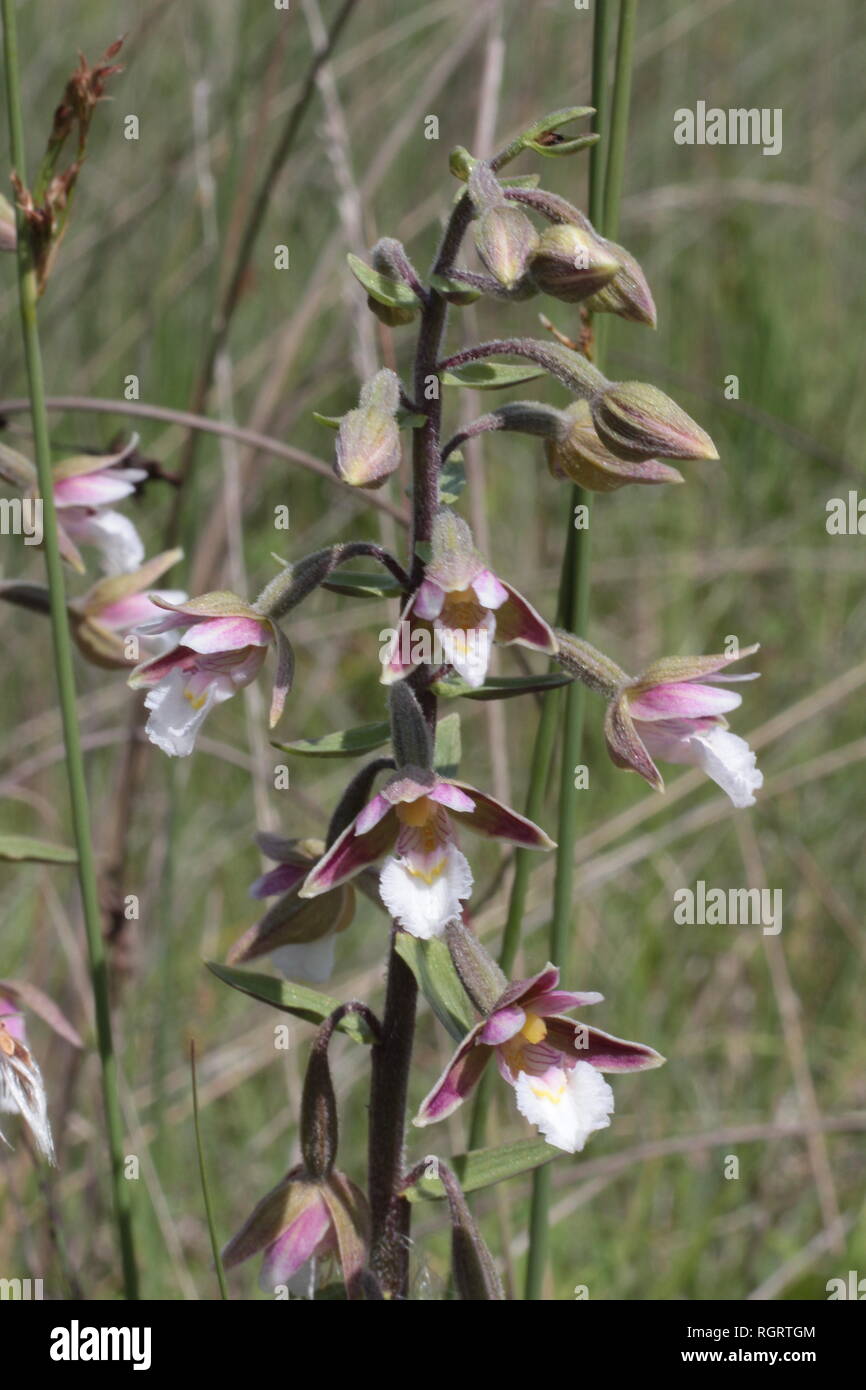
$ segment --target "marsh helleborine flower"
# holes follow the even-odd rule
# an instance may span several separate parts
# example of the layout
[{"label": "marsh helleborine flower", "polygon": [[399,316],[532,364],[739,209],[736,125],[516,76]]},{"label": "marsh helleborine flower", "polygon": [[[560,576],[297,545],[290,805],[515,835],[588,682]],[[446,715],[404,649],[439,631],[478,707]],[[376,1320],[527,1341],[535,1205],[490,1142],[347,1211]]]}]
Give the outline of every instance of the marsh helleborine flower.
[{"label": "marsh helleborine flower", "polygon": [[282,1181],[260,1201],[246,1222],[221,1253],[224,1266],[229,1269],[264,1251],[260,1280],[262,1291],[272,1294],[277,1286],[284,1286],[298,1297],[312,1298],[316,1287],[316,1261],[331,1256],[337,1257],[349,1296],[354,1297],[363,1264],[369,1220],[366,1198],[359,1188],[336,1169],[319,1179],[311,1179],[301,1167],[290,1170]]},{"label": "marsh helleborine flower", "polygon": [[348,882],[311,900],[299,898],[299,890],[313,865],[321,858],[326,845],[318,840],[289,840],[264,832],[256,838],[260,849],[279,866],[265,873],[250,888],[250,895],[260,900],[280,896],[266,914],[235,943],[227,958],[229,964],[246,963],[268,954],[273,964],[286,978],[323,983],[332,973],[336,935],[351,925],[355,911],[355,890]]},{"label": "marsh helleborine flower", "polygon": [[85,568],[77,545],[90,544],[100,553],[102,570],[107,574],[116,575],[136,570],[144,561],[144,546],[133,523],[109,505],[132,495],[136,486],[148,476],[145,469],[123,466],[123,462],[136,447],[137,437],[125,449],[115,454],[73,457],[58,464],[54,470],[54,499],[58,512],[58,537],[63,558],[76,570],[83,572]]},{"label": "marsh helleborine flower", "polygon": [[721,674],[728,665],[757,651],[755,644],[733,655],[671,658],[655,662],[633,681],[624,686],[608,708],[605,724],[606,744],[615,763],[638,771],[651,785],[663,790],[663,782],[653,759],[697,766],[726,792],[736,807],[751,806],[755,801],[754,793],[764,782],[748,743],[728,729],[725,714],[738,707],[743,699],[738,692],[717,686],[757,678],[757,672],[738,675]]},{"label": "marsh helleborine flower", "polygon": [[419,664],[413,653],[412,631],[419,623],[429,626],[436,638],[443,663],[451,665],[469,686],[479,688],[486,677],[493,640],[503,644],[518,644],[553,655],[557,643],[550,627],[520,594],[493,574],[477,551],[468,524],[444,507],[438,512],[432,527],[431,555],[421,584],[404,609],[396,633],[385,655],[382,681],[389,684],[404,677]]},{"label": "marsh helleborine flower", "polygon": [[469,864],[457,845],[454,826],[464,824],[480,834],[506,840],[529,849],[551,849],[554,844],[539,827],[471,786],[443,779],[427,769],[405,766],[397,772],[350,823],[310,873],[299,893],[305,899],[333,890],[383,855],[388,855],[378,883],[381,898],[393,919],[413,936],[425,938],[441,935],[447,923],[461,915],[461,903],[470,896],[473,879]]},{"label": "marsh helleborine flower", "polygon": [[278,624],[231,592],[212,592],[180,604],[153,597],[156,606],[168,611],[168,616],[140,628],[146,636],[184,628],[179,644],[173,650],[141,663],[128,677],[131,687],[148,689],[145,705],[151,712],[146,728],[149,739],[171,756],[187,756],[192,752],[199,729],[210,710],[256,679],[270,645],[277,648],[277,666],[270,716],[271,728],[278,720],[291,684],[293,661],[290,645]]},{"label": "marsh helleborine flower", "polygon": [[599,1073],[643,1070],[661,1065],[666,1060],[650,1047],[615,1037],[565,1017],[561,1012],[602,1002],[602,994],[559,990],[559,970],[549,963],[538,975],[508,985],[488,1016],[470,1030],[421,1106],[415,1124],[423,1127],[453,1113],[475,1086],[493,1055],[503,1079],[513,1088],[518,1111],[540,1131],[549,1144],[571,1153],[581,1151],[591,1132],[608,1126],[615,1105],[612,1090]]},{"label": "marsh helleborine flower", "polygon": [[[69,612],[72,634],[83,655],[94,664],[111,669],[128,668],[135,663],[126,653],[125,640],[144,624],[158,619],[159,613],[154,599],[179,604],[188,597],[183,590],[153,590],[153,583],[182,558],[182,550],[172,550],[156,556],[137,570],[125,574],[105,577],[98,581],[80,598],[69,603]],[[177,631],[143,638],[139,642],[151,655],[168,650],[175,645]]]},{"label": "marsh helleborine flower", "polygon": [[[24,1020],[16,1001],[0,989],[0,1114],[19,1114],[30,1130],[39,1149],[51,1164],[55,1161],[53,1141],[48,1117],[46,1092],[39,1067],[27,1046]],[[0,1129],[0,1140],[7,1142],[4,1135]]]}]

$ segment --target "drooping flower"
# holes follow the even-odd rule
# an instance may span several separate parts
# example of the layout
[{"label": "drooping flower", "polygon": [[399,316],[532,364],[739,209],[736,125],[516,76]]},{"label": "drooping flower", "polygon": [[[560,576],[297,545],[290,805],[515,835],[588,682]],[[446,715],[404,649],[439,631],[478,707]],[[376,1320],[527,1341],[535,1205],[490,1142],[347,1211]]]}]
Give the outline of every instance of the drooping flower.
[{"label": "drooping flower", "polygon": [[553,655],[557,642],[550,627],[522,596],[492,573],[475,547],[469,525],[445,507],[438,512],[432,528],[431,557],[425,569],[425,578],[402,612],[398,628],[384,654],[382,681],[389,684],[404,677],[420,664],[419,646],[413,635],[420,623],[432,636],[430,663],[451,665],[470,687],[477,688],[483,684],[487,671],[492,643],[518,644]]},{"label": "drooping flower", "polygon": [[82,573],[85,568],[78,545],[91,545],[99,552],[102,570],[107,574],[116,575],[136,570],[144,561],[144,547],[135,527],[129,519],[111,508],[111,504],[132,495],[136,486],[148,476],[146,470],[122,465],[135,448],[138,440],[135,436],[123,450],[112,454],[74,457],[59,463],[54,470],[54,499],[58,512],[58,536],[62,555],[72,567]]},{"label": "drooping flower", "polygon": [[666,1060],[651,1047],[619,1038],[565,1017],[562,1011],[600,1003],[603,996],[595,992],[579,993],[559,989],[559,969],[549,963],[538,975],[509,984],[489,1014],[468,1033],[419,1110],[414,1124],[424,1126],[452,1115],[476,1084],[494,1054],[501,1076],[514,1089],[517,1108],[538,1129],[550,1145],[572,1153],[581,1151],[590,1133],[608,1126],[614,1109],[613,1092],[600,1073],[637,1071],[659,1066]]},{"label": "drooping flower", "polygon": [[[39,1149],[51,1164],[55,1161],[54,1145],[47,1110],[46,1092],[38,1064],[27,1046],[25,1022],[21,1012],[19,990],[3,983],[0,989],[0,1114],[19,1114],[30,1130]],[[8,1144],[5,1134],[0,1129],[0,1140]]]},{"label": "drooping flower", "polygon": [[300,898],[311,898],[335,888],[384,855],[388,855],[379,878],[379,893],[393,919],[415,937],[426,938],[440,935],[449,921],[461,916],[461,904],[470,896],[473,879],[469,864],[457,845],[455,827],[463,824],[483,835],[504,839],[525,848],[550,849],[554,844],[538,826],[471,786],[442,778],[434,772],[416,766],[401,767],[337,838],[306,879],[300,890]]},{"label": "drooping flower", "polygon": [[168,611],[168,616],[140,628],[147,636],[184,628],[178,646],[141,664],[128,677],[131,687],[148,689],[145,705],[151,712],[146,728],[149,739],[171,756],[187,756],[192,752],[199,729],[210,710],[253,681],[263,665],[268,646],[276,646],[277,665],[270,717],[271,728],[279,719],[292,678],[293,658],[289,643],[278,624],[231,592],[215,592],[178,604],[154,597],[155,606]]},{"label": "drooping flower", "polygon": [[355,911],[355,891],[351,884],[343,884],[313,900],[300,899],[299,890],[310,870],[324,852],[324,842],[315,840],[291,840],[263,832],[257,838],[260,849],[279,866],[262,875],[250,888],[251,896],[260,899],[280,896],[262,918],[237,941],[227,956],[228,964],[246,963],[268,954],[273,964],[286,978],[321,983],[328,979],[333,969],[336,936],[351,924]]},{"label": "drooping flower", "polygon": [[[94,664],[110,669],[127,668],[135,662],[127,653],[125,643],[141,626],[160,617],[154,599],[176,604],[182,603],[188,595],[182,590],[153,590],[153,583],[182,558],[182,551],[178,549],[158,554],[137,570],[127,574],[105,577],[92,586],[85,595],[68,604],[72,633],[82,653]],[[151,655],[171,649],[177,640],[177,631],[141,637],[136,646],[142,646]]]},{"label": "drooping flower", "polygon": [[265,1252],[259,1280],[262,1291],[272,1294],[282,1286],[297,1297],[312,1298],[319,1279],[318,1263],[332,1256],[338,1261],[350,1297],[354,1295],[363,1265],[369,1220],[366,1197],[350,1179],[336,1170],[319,1179],[311,1179],[300,1166],[289,1171],[279,1184],[259,1202],[252,1214],[222,1252],[223,1265],[229,1269],[260,1253]]},{"label": "drooping flower", "polygon": [[731,654],[670,658],[655,662],[634,678],[583,639],[557,629],[557,661],[575,677],[606,696],[609,702],[605,718],[605,740],[612,760],[618,766],[637,771],[655,790],[664,791],[664,781],[653,759],[696,765],[723,789],[738,808],[755,804],[754,792],[762,786],[764,780],[748,742],[729,731],[724,715],[740,705],[742,696],[724,687],[734,682],[756,679],[759,673],[728,674],[724,668],[758,650],[757,643]]},{"label": "drooping flower", "polygon": [[755,679],[758,673],[736,675],[722,674],[724,667],[757,651],[757,644],[732,655],[672,658],[656,662],[623,688],[609,707],[605,722],[605,740],[614,763],[632,768],[659,790],[664,784],[653,759],[697,766],[721,787],[738,809],[755,803],[754,793],[763,785],[763,777],[756,765],[756,756],[744,739],[729,730],[724,715],[741,705],[740,693],[723,687],[731,682]]}]

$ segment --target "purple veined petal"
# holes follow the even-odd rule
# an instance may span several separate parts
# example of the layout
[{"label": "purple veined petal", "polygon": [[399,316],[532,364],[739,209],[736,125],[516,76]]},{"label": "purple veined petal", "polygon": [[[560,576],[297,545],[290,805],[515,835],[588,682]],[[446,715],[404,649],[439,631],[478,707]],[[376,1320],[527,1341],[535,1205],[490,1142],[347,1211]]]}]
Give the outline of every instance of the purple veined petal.
[{"label": "purple veined petal", "polygon": [[498,1046],[515,1036],[522,1028],[526,1020],[526,1013],[522,1008],[516,1005],[511,1005],[503,1008],[497,1008],[484,1023],[479,1034],[480,1041],[491,1046]]},{"label": "purple veined petal", "polygon": [[299,897],[308,898],[329,890],[344,882],[389,851],[396,840],[399,828],[397,816],[389,807],[388,812],[369,829],[361,834],[357,829],[357,819],[348,826],[313,868],[299,891]]},{"label": "purple veined petal", "polygon": [[559,982],[560,973],[558,967],[549,962],[543,969],[533,976],[511,982],[503,992],[496,1005],[497,1010],[517,1004],[524,1008],[531,1008],[533,1012],[538,1012],[535,1006],[535,1000],[555,989]]},{"label": "purple veined petal", "polygon": [[[609,755],[616,766],[635,771],[657,791],[664,792],[664,781],[651,756],[653,750],[644,745],[637,727],[631,717],[626,694],[622,693],[608,703],[604,723],[604,736]],[[660,726],[649,723],[641,726],[642,730],[647,731]]]},{"label": "purple veined petal", "polygon": [[438,617],[442,610],[445,600],[445,590],[434,580],[428,578],[423,580],[416,593],[410,607],[417,617],[429,621]]},{"label": "purple veined petal", "polygon": [[602,1002],[604,996],[596,991],[584,992],[577,992],[562,990],[552,990],[546,993],[533,997],[531,1003],[532,1011],[544,1017],[577,1008],[581,1009]]},{"label": "purple veined petal", "polygon": [[250,896],[257,899],[264,899],[291,891],[302,882],[308,871],[309,866],[302,866],[287,864],[281,864],[276,868],[264,873],[256,879],[250,887],[249,892]]},{"label": "purple veined petal", "polygon": [[472,581],[470,586],[474,592],[479,602],[487,609],[497,610],[509,599],[510,589],[500,581],[490,569],[482,569]]},{"label": "purple veined petal", "polygon": [[184,647],[180,646],[143,662],[132,671],[128,679],[128,684],[134,688],[155,686],[175,671],[188,671],[195,668],[197,656]]},{"label": "purple veined petal", "polygon": [[214,654],[242,649],[248,646],[268,646],[274,639],[266,619],[261,621],[243,616],[228,616],[204,619],[190,626],[184,636],[184,645],[200,654]]},{"label": "purple veined petal", "polygon": [[503,645],[515,643],[552,654],[557,651],[557,642],[551,628],[526,599],[508,585],[503,585],[507,593],[506,602],[496,611],[496,641]]},{"label": "purple veined petal", "polygon": [[355,833],[359,835],[367,833],[371,829],[392,809],[391,803],[380,793],[372,798],[362,809],[354,821]]},{"label": "purple veined petal", "polygon": [[546,1019],[548,1032],[545,1041],[574,1060],[588,1062],[598,1070],[624,1072],[643,1070],[661,1066],[666,1059],[649,1046],[623,1039],[589,1026],[561,1016],[551,1016]]},{"label": "purple veined petal", "polygon": [[261,1272],[260,1280],[262,1287],[272,1289],[278,1285],[284,1284],[310,1259],[314,1256],[331,1232],[332,1226],[331,1216],[324,1198],[317,1195],[274,1242],[267,1249]]},{"label": "purple veined petal", "polygon": [[453,811],[468,813],[474,810],[476,804],[463,789],[449,782],[440,781],[427,793],[430,799]]},{"label": "purple veined petal", "polygon": [[737,692],[719,689],[714,686],[687,681],[655,686],[629,697],[629,710],[633,719],[640,721],[653,721],[670,718],[692,719],[720,715],[736,708],[742,703],[742,696]]},{"label": "purple veined petal", "polygon": [[420,1106],[418,1114],[413,1122],[417,1126],[422,1127],[445,1118],[456,1110],[477,1083],[492,1053],[492,1048],[478,1041],[483,1024],[477,1024],[467,1035],[457,1049],[440,1077]]},{"label": "purple veined petal", "polygon": [[455,782],[451,784],[469,795],[475,804],[472,812],[452,811],[458,820],[480,834],[490,837],[504,839],[526,848],[545,850],[555,848],[555,844],[539,826],[468,784]]},{"label": "purple veined petal", "polygon": [[[151,620],[162,629],[162,619],[153,616],[158,612],[149,595],[144,593],[133,593],[100,608],[97,615],[100,622],[115,631],[128,632],[148,626]],[[167,597],[183,597],[183,591],[162,591]]]}]

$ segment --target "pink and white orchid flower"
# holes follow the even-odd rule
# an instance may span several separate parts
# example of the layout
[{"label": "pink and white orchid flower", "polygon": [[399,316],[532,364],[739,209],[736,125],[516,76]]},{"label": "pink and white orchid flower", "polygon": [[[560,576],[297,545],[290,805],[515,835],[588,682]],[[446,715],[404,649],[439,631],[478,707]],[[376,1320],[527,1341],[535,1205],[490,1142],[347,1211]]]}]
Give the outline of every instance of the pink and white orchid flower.
[{"label": "pink and white orchid flower", "polygon": [[149,635],[184,628],[180,641],[174,649],[142,663],[130,674],[129,685],[148,689],[145,705],[151,712],[146,728],[149,739],[171,756],[187,756],[192,752],[199,729],[210,710],[253,681],[263,665],[268,646],[277,646],[277,668],[270,718],[272,728],[279,718],[291,681],[293,662],[290,645],[277,624],[232,593],[217,591],[177,605],[153,596],[156,606],[169,611],[168,616],[139,629]]},{"label": "pink and white orchid flower", "polygon": [[736,807],[751,806],[764,780],[748,742],[728,729],[724,715],[742,704],[740,693],[717,686],[756,679],[758,673],[722,674],[729,664],[757,651],[756,644],[731,655],[674,658],[658,661],[622,688],[608,710],[604,731],[611,756],[618,765],[631,767],[660,790],[664,784],[653,759],[697,766],[726,792]]},{"label": "pink and white orchid flower", "polygon": [[523,597],[493,574],[476,550],[467,524],[446,508],[438,512],[432,529],[431,554],[423,581],[406,606],[383,657],[383,683],[390,684],[408,675],[425,657],[419,655],[419,647],[412,635],[419,622],[430,627],[436,648],[429,656],[430,664],[451,665],[470,687],[477,688],[483,684],[488,668],[492,643],[518,644],[551,654],[556,652],[556,640],[550,627]]},{"label": "pink and white orchid flower", "polygon": [[570,1153],[581,1152],[590,1133],[608,1126],[614,1109],[613,1092],[600,1073],[637,1071],[659,1066],[666,1060],[650,1047],[618,1038],[565,1017],[562,1011],[600,1003],[603,996],[597,992],[577,993],[559,989],[559,969],[549,963],[538,975],[510,984],[489,1014],[469,1032],[420,1108],[415,1124],[422,1127],[452,1115],[476,1084],[494,1054],[500,1073],[514,1091],[518,1111],[538,1128],[549,1144]]},{"label": "pink and white orchid flower", "polygon": [[454,826],[463,824],[484,835],[504,839],[525,848],[550,849],[555,845],[538,826],[470,785],[442,779],[434,773],[411,767],[400,769],[349,824],[308,876],[298,896],[306,899],[331,890],[386,853],[379,883],[380,897],[394,920],[412,935],[424,939],[441,935],[448,922],[461,917],[461,903],[470,896],[473,880],[469,864],[457,845]]},{"label": "pink and white orchid flower", "polygon": [[129,519],[111,508],[110,504],[132,495],[136,486],[148,476],[145,469],[120,466],[138,445],[136,435],[122,451],[108,455],[78,456],[61,462],[54,470],[54,501],[59,514],[59,539],[62,554],[69,564],[82,573],[85,567],[78,549],[81,544],[91,545],[100,552],[102,571],[111,575],[126,573],[138,568],[144,560],[144,547],[135,527]]}]

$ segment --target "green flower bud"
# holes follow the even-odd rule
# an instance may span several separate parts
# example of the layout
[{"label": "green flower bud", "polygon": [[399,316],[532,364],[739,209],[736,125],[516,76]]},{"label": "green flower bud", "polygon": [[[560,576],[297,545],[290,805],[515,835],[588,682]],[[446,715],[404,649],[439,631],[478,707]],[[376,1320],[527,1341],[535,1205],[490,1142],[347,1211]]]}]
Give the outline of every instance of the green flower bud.
[{"label": "green flower bud", "polygon": [[540,290],[567,303],[581,302],[602,289],[619,271],[620,263],[610,246],[585,228],[570,224],[549,226],[540,236],[529,267],[532,279]]},{"label": "green flower bud", "polygon": [[591,410],[588,401],[578,400],[559,415],[560,427],[556,437],[545,441],[545,452],[551,475],[558,478],[567,478],[587,491],[610,492],[629,484],[682,483],[682,475],[675,469],[654,459],[642,462],[632,462],[619,458],[608,450],[600,440],[593,424]]},{"label": "green flower bud", "polygon": [[650,460],[656,456],[683,459],[717,459],[718,455],[712,440],[680,407],[658,388],[645,383],[627,382],[612,384],[591,399],[592,418],[598,435],[604,445],[618,457],[634,461]]},{"label": "green flower bud", "polygon": [[353,486],[372,488],[380,487],[387,477],[399,467],[402,458],[399,428],[395,419],[399,404],[399,380],[392,371],[385,369],[375,375],[362,389],[359,407],[343,417],[337,438],[335,472],[341,480]]}]

